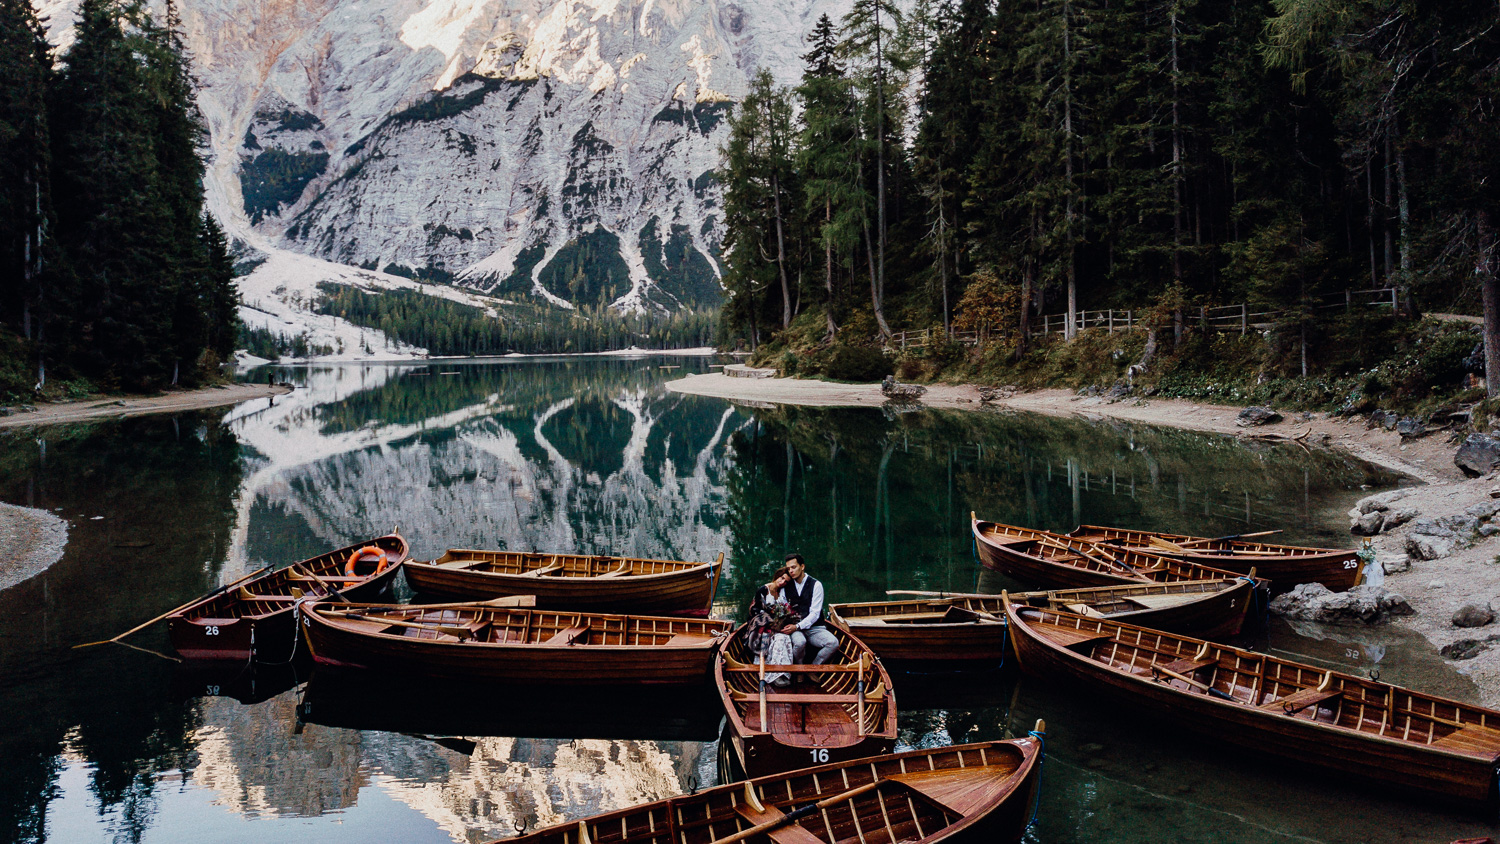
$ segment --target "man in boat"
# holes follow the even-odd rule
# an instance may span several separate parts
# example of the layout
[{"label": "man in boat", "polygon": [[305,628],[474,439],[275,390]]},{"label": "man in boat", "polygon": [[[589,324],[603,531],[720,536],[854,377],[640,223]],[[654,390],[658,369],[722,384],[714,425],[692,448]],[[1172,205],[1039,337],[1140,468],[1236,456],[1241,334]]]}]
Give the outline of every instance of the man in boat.
[{"label": "man in boat", "polygon": [[794,663],[801,663],[809,645],[817,650],[808,662],[819,665],[827,662],[838,649],[838,639],[823,625],[826,605],[823,584],[806,573],[806,567],[801,554],[791,553],[785,559],[785,569],[791,579],[783,591],[784,598],[800,617],[800,621],[785,626],[782,631],[791,637]]}]

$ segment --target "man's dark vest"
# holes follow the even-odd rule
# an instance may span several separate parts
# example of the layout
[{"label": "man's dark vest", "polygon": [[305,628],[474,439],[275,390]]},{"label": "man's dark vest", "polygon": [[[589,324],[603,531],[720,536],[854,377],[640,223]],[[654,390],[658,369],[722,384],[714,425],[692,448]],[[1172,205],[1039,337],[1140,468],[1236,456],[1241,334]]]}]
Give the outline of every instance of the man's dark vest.
[{"label": "man's dark vest", "polygon": [[[800,591],[796,581],[790,581],[784,590],[784,594],[789,605],[803,618],[807,618],[810,614],[814,589],[818,581],[810,575],[806,575]],[[825,601],[816,623],[823,622],[826,611],[826,594]]]}]

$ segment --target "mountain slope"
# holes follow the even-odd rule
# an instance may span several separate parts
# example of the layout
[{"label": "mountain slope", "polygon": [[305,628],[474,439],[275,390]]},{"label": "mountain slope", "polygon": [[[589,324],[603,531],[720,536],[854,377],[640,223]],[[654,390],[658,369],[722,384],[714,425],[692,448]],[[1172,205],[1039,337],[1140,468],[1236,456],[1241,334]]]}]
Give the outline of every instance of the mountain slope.
[{"label": "mountain slope", "polygon": [[[210,204],[239,239],[267,253],[281,249],[395,275],[459,283],[480,291],[571,307],[609,305],[622,310],[667,310],[718,303],[719,188],[712,179],[729,107],[758,65],[791,83],[801,72],[802,37],[819,14],[842,15],[848,0],[775,0],[743,6],[714,0],[185,0],[179,3],[211,133]],[[57,43],[66,43],[75,0],[40,3]]]}]

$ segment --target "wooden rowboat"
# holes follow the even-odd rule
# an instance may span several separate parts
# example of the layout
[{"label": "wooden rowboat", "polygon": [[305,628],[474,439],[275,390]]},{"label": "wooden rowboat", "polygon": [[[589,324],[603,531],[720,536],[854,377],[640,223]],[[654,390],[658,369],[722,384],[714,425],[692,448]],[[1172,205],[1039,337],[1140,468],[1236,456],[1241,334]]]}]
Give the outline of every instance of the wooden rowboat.
[{"label": "wooden rowboat", "polygon": [[[539,610],[491,603],[415,605],[388,605],[317,602],[302,605],[301,627],[317,664],[374,670],[414,678],[486,679],[545,685],[632,684],[700,684],[708,677],[715,646],[731,628],[726,621]],[[495,599],[500,602],[530,602],[525,596]]]},{"label": "wooden rowboat", "polygon": [[920,750],[828,764],[714,788],[560,824],[492,844],[732,844],[742,840],[757,844],[925,844],[942,841],[958,844],[997,844],[1020,841],[1031,817],[1038,787],[1042,753],[1039,740],[1021,739]]},{"label": "wooden rowboat", "polygon": [[1131,548],[1239,573],[1248,572],[1252,567],[1271,582],[1275,593],[1287,592],[1300,583],[1318,582],[1335,591],[1344,591],[1363,582],[1363,568],[1354,549],[1332,549],[1272,544],[1234,537],[1208,538],[1089,525],[1084,525],[1067,534],[1071,538],[1109,548]]},{"label": "wooden rowboat", "polygon": [[[296,644],[295,606],[300,599],[324,597],[333,589],[350,598],[374,598],[387,587],[408,556],[409,547],[405,539],[396,533],[348,546],[238,583],[229,589],[214,592],[167,615],[170,645],[186,659],[244,661],[259,658],[280,662],[292,659]],[[386,555],[382,564],[378,554]]]},{"label": "wooden rowboat", "polygon": [[1490,710],[1370,680],[1249,651],[1101,619],[1024,606],[1006,598],[1012,639],[1022,669],[1030,674],[1074,681],[1145,709],[1170,716],[1173,725],[1197,731],[1213,739],[1343,773],[1408,793],[1418,791],[1444,800],[1489,805],[1496,794],[1496,770],[1500,763],[1500,711]]},{"label": "wooden rowboat", "polygon": [[971,516],[973,533],[980,562],[986,567],[1025,583],[1053,588],[1081,588],[1133,584],[1235,579],[1236,573],[1187,561],[1126,548],[1116,549],[1106,548],[1062,535],[980,520]]},{"label": "wooden rowboat", "polygon": [[[827,665],[762,665],[748,647],[743,625],[720,646],[714,666],[714,682],[727,716],[730,742],[743,770],[752,778],[814,765],[889,753],[894,747],[897,722],[896,706],[889,675],[867,646],[846,632],[830,627],[840,646]],[[789,672],[797,682],[784,689],[768,685],[763,679],[767,673]]]},{"label": "wooden rowboat", "polygon": [[449,600],[474,601],[514,595],[535,595],[538,608],[598,611],[667,613],[706,617],[723,563],[722,552],[715,562],[705,563],[585,555],[451,549],[434,561],[408,563],[406,581],[420,594]]},{"label": "wooden rowboat", "polygon": [[[903,663],[960,667],[1000,663],[1007,649],[1003,603],[999,595],[963,594],[880,602],[830,605],[830,623],[857,636],[886,662],[896,666]],[[1013,597],[1023,603],[1177,632],[1219,638],[1239,634],[1258,584],[1247,576],[1239,578],[1021,593]]]}]

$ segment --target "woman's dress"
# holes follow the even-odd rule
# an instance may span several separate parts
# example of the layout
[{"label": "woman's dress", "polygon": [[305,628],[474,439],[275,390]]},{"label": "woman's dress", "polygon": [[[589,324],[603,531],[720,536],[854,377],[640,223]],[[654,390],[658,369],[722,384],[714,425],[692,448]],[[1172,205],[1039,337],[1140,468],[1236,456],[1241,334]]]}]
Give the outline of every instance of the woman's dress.
[{"label": "woman's dress", "polygon": [[[777,604],[785,606],[786,602],[783,596],[770,597],[768,588],[762,586],[758,591],[751,607],[750,620],[746,641],[754,654],[765,654],[765,664],[769,666],[794,664],[793,649],[790,636],[780,632],[772,616],[771,605]],[[784,685],[791,681],[788,672],[772,672],[768,670],[765,677],[765,682],[777,685]]]}]

